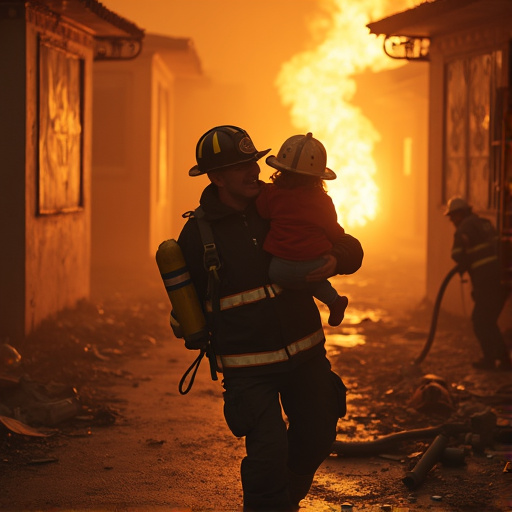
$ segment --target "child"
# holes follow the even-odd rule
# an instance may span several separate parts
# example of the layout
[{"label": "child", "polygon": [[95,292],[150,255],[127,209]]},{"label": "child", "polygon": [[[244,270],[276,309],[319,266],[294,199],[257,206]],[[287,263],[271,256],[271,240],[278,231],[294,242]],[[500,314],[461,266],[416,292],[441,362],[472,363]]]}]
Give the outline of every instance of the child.
[{"label": "child", "polygon": [[263,248],[273,256],[269,269],[269,276],[272,281],[286,288],[310,290],[314,297],[327,305],[330,311],[328,324],[335,327],[342,322],[348,302],[347,296],[340,296],[328,280],[308,282],[304,279],[312,271],[325,263],[323,256],[331,250],[336,239],[344,235],[344,229],[338,224],[336,211],[333,203],[324,188],[324,180],[336,179],[335,173],[326,167],[326,151],[322,143],[312,137],[312,132],[306,135],[295,135],[286,140],[282,146],[278,155],[267,157],[266,163],[278,170],[271,176],[271,184],[263,184],[256,203],[260,216],[271,221],[270,228],[265,240]]}]

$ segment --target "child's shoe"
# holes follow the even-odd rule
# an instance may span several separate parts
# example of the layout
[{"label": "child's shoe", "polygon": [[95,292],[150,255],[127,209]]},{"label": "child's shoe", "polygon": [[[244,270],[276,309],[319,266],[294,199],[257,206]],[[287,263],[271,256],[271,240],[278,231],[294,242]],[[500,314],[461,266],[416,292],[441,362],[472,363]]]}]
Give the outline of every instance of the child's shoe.
[{"label": "child's shoe", "polygon": [[337,326],[343,321],[345,310],[348,304],[348,298],[345,296],[340,296],[338,295],[334,302],[328,306],[330,311],[330,315],[327,323],[331,326]]}]

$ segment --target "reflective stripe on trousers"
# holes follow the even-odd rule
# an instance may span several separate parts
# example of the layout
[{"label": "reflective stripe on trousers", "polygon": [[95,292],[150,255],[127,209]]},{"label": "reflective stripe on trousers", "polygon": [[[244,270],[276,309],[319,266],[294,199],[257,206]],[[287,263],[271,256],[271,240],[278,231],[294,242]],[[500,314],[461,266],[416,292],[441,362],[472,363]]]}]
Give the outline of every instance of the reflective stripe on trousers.
[{"label": "reflective stripe on trousers", "polygon": [[300,352],[308,349],[320,343],[324,340],[324,336],[323,329],[320,329],[315,332],[290,344],[285,348],[274,351],[249,354],[242,354],[217,356],[217,362],[220,368],[248,367],[269,364],[286,361],[292,356]]}]

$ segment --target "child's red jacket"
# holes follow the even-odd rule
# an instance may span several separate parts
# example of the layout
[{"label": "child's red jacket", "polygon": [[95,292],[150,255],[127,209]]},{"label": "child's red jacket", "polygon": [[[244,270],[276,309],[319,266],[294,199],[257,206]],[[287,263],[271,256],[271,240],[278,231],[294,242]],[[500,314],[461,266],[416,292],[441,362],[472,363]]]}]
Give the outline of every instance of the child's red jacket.
[{"label": "child's red jacket", "polygon": [[271,226],[264,243],[264,250],[275,256],[285,259],[295,261],[311,260],[328,253],[332,248],[334,242],[344,235],[345,231],[337,222],[337,214],[332,199],[323,189],[317,188],[300,187],[292,189],[279,188],[272,184],[265,183],[261,188],[261,192],[256,201],[256,206],[261,217],[270,220]]}]

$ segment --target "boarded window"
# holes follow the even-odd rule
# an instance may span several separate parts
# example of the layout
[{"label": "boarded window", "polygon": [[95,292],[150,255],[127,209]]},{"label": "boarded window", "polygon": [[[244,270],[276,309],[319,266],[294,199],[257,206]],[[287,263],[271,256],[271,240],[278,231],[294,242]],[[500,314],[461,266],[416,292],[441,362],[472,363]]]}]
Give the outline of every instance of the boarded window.
[{"label": "boarded window", "polygon": [[82,146],[83,60],[78,56],[45,42],[40,42],[39,49],[39,162],[38,185],[38,213],[45,214],[74,211],[83,206]]}]

